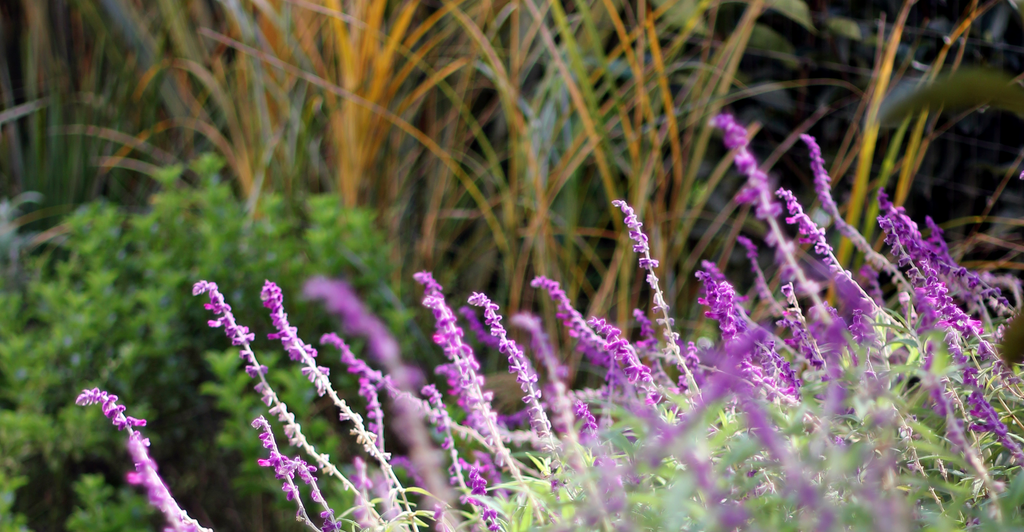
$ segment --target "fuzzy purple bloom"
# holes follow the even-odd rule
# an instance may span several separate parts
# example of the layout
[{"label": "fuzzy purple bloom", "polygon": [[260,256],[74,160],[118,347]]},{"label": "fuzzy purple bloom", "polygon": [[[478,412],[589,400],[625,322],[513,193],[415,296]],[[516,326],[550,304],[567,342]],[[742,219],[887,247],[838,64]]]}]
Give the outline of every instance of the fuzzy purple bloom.
[{"label": "fuzzy purple bloom", "polygon": [[635,350],[628,340],[620,337],[621,331],[600,318],[593,317],[588,320],[588,324],[599,334],[605,336],[606,340],[604,349],[614,356],[615,360],[623,366],[623,370],[630,384],[637,385],[646,392],[646,404],[651,405],[657,404],[661,399],[661,393],[656,390],[651,374],[651,370],[640,361]]},{"label": "fuzzy purple bloom", "polygon": [[459,313],[465,320],[469,327],[469,329],[474,335],[478,342],[491,349],[498,350],[501,344],[498,339],[490,335],[478,318],[474,310],[469,306],[464,306],[459,308]]},{"label": "fuzzy purple bloom", "polygon": [[757,218],[766,222],[769,230],[765,238],[766,243],[776,251],[777,261],[781,266],[781,273],[784,280],[792,279],[800,293],[809,295],[815,300],[815,307],[820,305],[818,294],[820,286],[805,276],[795,257],[795,245],[785,237],[775,218],[782,213],[782,206],[773,199],[766,173],[760,169],[754,156],[748,148],[747,130],[736,122],[735,118],[727,114],[720,114],[712,119],[711,125],[724,131],[724,145],[731,150],[735,150],[734,164],[741,174],[747,176],[747,182],[735,198],[737,202],[754,205]]},{"label": "fuzzy purple bloom", "polygon": [[574,415],[583,422],[580,432],[581,440],[585,442],[594,440],[597,436],[598,426],[596,420],[589,410],[587,404],[582,401],[577,400],[574,406]]},{"label": "fuzzy purple bloom", "polygon": [[262,415],[252,422],[252,426],[261,430],[260,439],[263,443],[263,447],[270,451],[269,457],[265,459],[258,459],[257,463],[262,467],[268,467],[274,470],[276,479],[283,480],[282,490],[286,493],[286,499],[290,501],[294,500],[298,508],[297,518],[311,524],[294,481],[297,477],[310,487],[312,501],[322,504],[324,508],[320,515],[325,524],[319,529],[323,532],[333,532],[341,530],[341,523],[335,520],[333,510],[326,503],[318,487],[316,478],[313,474],[317,468],[298,458],[291,458],[280,454],[269,423]]},{"label": "fuzzy purple bloom", "polygon": [[523,400],[529,407],[531,428],[541,441],[546,441],[545,450],[549,452],[554,450],[555,444],[551,434],[551,425],[541,404],[541,392],[536,385],[538,378],[525,355],[514,340],[509,339],[505,330],[501,323],[502,317],[498,313],[499,307],[482,293],[473,293],[468,302],[472,305],[484,308],[485,323],[490,329],[490,335],[499,342],[499,352],[508,356],[509,372],[515,374],[524,396]]},{"label": "fuzzy purple bloom", "polygon": [[148,450],[150,441],[132,427],[146,426],[146,420],[124,415],[125,406],[116,404],[118,396],[94,388],[83,392],[76,398],[76,405],[83,406],[101,403],[103,413],[119,430],[129,430],[127,449],[135,465],[135,471],[127,475],[127,483],[144,487],[147,492],[149,504],[161,511],[165,516],[168,526],[165,530],[173,532],[210,532],[210,529],[203,528],[182,509],[170,493],[165,483],[157,472],[157,464],[150,456]]},{"label": "fuzzy purple bloom", "polygon": [[569,336],[580,340],[577,348],[595,365],[602,368],[607,368],[611,366],[613,360],[603,348],[604,341],[588,326],[581,313],[574,308],[567,295],[558,282],[539,275],[530,282],[532,288],[546,290],[556,305],[556,318],[561,320],[568,331]]},{"label": "fuzzy purple bloom", "polygon": [[655,268],[659,265],[658,261],[650,258],[648,238],[642,230],[642,223],[636,215],[631,207],[623,200],[614,200],[610,203],[616,207],[620,208],[625,216],[624,222],[629,230],[629,236],[634,242],[633,251],[642,255],[639,261],[640,268],[647,270]]}]

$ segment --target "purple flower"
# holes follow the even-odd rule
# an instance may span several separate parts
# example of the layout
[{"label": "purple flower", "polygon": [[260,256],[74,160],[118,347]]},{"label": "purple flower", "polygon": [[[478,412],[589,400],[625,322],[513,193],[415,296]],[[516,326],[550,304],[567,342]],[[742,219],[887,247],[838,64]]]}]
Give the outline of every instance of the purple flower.
[{"label": "purple flower", "polygon": [[626,376],[630,384],[637,385],[647,393],[646,402],[649,406],[656,404],[661,400],[661,393],[656,390],[651,374],[651,370],[640,361],[633,347],[628,340],[620,337],[621,331],[600,318],[592,317],[588,320],[588,324],[599,334],[605,336],[605,342],[604,349],[614,356],[615,360],[622,365]]},{"label": "purple flower", "polygon": [[348,372],[358,376],[359,387],[358,392],[367,402],[367,430],[377,435],[376,444],[379,450],[384,451],[383,435],[384,431],[382,406],[379,400],[378,392],[385,379],[382,373],[369,367],[365,362],[355,357],[347,345],[335,333],[328,333],[322,336],[320,343],[332,345],[341,352],[340,361],[348,367]]},{"label": "purple flower", "polygon": [[774,201],[769,186],[767,174],[759,168],[756,160],[748,148],[747,132],[745,128],[737,123],[733,116],[726,114],[721,114],[712,119],[711,125],[724,131],[724,145],[731,150],[735,150],[734,163],[737,169],[747,177],[747,183],[735,197],[738,202],[754,205],[756,217],[766,222],[769,230],[765,239],[766,243],[776,250],[777,261],[782,267],[782,276],[784,280],[793,279],[799,292],[811,296],[817,308],[822,303],[818,295],[820,287],[805,276],[796,259],[794,244],[785,237],[775,218],[783,211],[778,202]]},{"label": "purple flower", "polygon": [[459,313],[465,319],[469,326],[469,330],[473,333],[478,342],[491,349],[498,350],[500,343],[498,339],[490,335],[481,323],[473,309],[469,306],[464,306],[459,308]]},{"label": "purple flower", "polygon": [[572,305],[567,295],[557,282],[542,276],[538,276],[531,281],[531,286],[536,289],[542,289],[547,291],[550,297],[556,304],[556,318],[560,319],[568,330],[569,336],[579,340],[578,348],[592,363],[601,368],[607,368],[611,366],[612,360],[608,353],[603,350],[604,341],[587,325],[585,319]]},{"label": "purple flower", "polygon": [[577,400],[574,407],[574,413],[577,418],[583,421],[583,425],[580,431],[580,439],[584,442],[593,441],[597,436],[598,426],[596,420],[589,410],[587,404],[580,400]]},{"label": "purple flower", "polygon": [[703,283],[705,290],[705,296],[698,299],[698,303],[709,308],[705,313],[706,317],[716,320],[719,324],[723,341],[728,342],[747,329],[745,321],[740,313],[736,303],[737,295],[731,284],[724,280],[724,277],[715,265],[707,260],[702,263],[705,270],[696,272],[696,277]]},{"label": "purple flower", "polygon": [[345,335],[359,336],[366,339],[368,352],[377,360],[387,365],[397,363],[400,356],[398,343],[383,322],[367,309],[351,286],[346,281],[316,277],[306,282],[303,293],[306,298],[323,300],[328,311],[340,317]]},{"label": "purple flower", "polygon": [[324,509],[320,515],[325,524],[319,529],[325,532],[333,532],[341,529],[341,524],[334,519],[334,511],[328,506],[319,489],[315,477],[312,473],[316,471],[316,467],[309,465],[301,459],[288,457],[280,454],[269,423],[262,415],[252,422],[253,428],[261,429],[260,439],[263,443],[263,447],[271,451],[268,458],[256,460],[259,466],[273,468],[276,478],[284,481],[281,489],[285,492],[286,500],[295,501],[298,508],[297,518],[313,526],[299,495],[295,480],[296,476],[306,484],[310,486],[312,500],[322,505]]},{"label": "purple flower", "polygon": [[126,406],[116,404],[119,396],[108,393],[97,388],[89,390],[83,390],[76,400],[76,404],[80,406],[85,406],[95,404],[102,404],[102,411],[105,416],[111,420],[113,424],[119,431],[128,429],[130,433],[133,432],[132,427],[142,426],[146,426],[146,420],[123,415],[124,413]]},{"label": "purple flower", "polygon": [[157,472],[157,465],[148,452],[150,441],[132,427],[146,426],[146,420],[123,415],[126,407],[116,404],[118,397],[96,388],[82,392],[76,399],[76,404],[82,406],[101,404],[103,413],[120,430],[128,430],[129,434],[127,449],[135,465],[135,471],[127,475],[128,483],[144,487],[147,492],[149,504],[163,512],[168,524],[167,530],[175,532],[211,532],[210,529],[203,528],[182,509],[171,495],[166,485]]},{"label": "purple flower", "polygon": [[490,329],[490,335],[499,341],[499,352],[508,356],[509,372],[517,375],[517,381],[525,395],[523,401],[528,404],[532,429],[541,440],[548,442],[545,446],[547,452],[553,451],[556,445],[551,435],[551,425],[541,404],[541,391],[535,386],[538,380],[537,376],[523,352],[514,341],[508,338],[506,331],[501,324],[502,317],[498,314],[499,306],[490,301],[483,293],[473,293],[468,302],[472,305],[484,308],[485,323]]},{"label": "purple flower", "polygon": [[460,395],[460,405],[468,412],[467,423],[482,433],[488,445],[493,445],[496,449],[499,465],[506,466],[517,481],[522,482],[521,473],[504,444],[497,427],[496,415],[491,408],[490,402],[494,393],[481,391],[485,380],[478,373],[479,365],[470,347],[462,342],[463,331],[455,325],[455,316],[446,303],[441,287],[428,271],[414,274],[414,279],[425,287],[423,305],[433,311],[436,325],[434,341],[443,347],[445,353],[458,373],[458,387],[455,391]]},{"label": "purple flower", "polygon": [[481,475],[481,469],[479,465],[466,465],[469,472],[469,485],[471,496],[465,497],[465,502],[481,509],[481,517],[489,530],[494,531],[500,530],[500,526],[498,522],[498,515],[496,511],[486,505],[474,496],[486,496],[486,490],[487,482]]},{"label": "purple flower", "polygon": [[625,216],[624,222],[629,230],[629,236],[635,242],[633,251],[642,255],[639,264],[641,269],[650,270],[658,266],[658,261],[650,258],[649,249],[648,238],[642,230],[642,224],[630,206],[624,200],[614,200],[610,203],[616,207],[620,208]]},{"label": "purple flower", "polygon": [[[377,435],[377,448],[383,450],[382,414],[376,391],[384,386],[393,397],[402,394],[410,397],[423,382],[422,374],[418,369],[402,362],[398,342],[384,323],[367,308],[349,284],[343,281],[320,278],[314,278],[307,282],[304,288],[305,297],[323,300],[328,311],[340,317],[344,333],[364,337],[370,358],[383,365],[388,375],[386,379],[377,372],[368,373],[369,367],[362,363],[349,369],[360,375],[360,394],[367,399],[370,406],[368,429]],[[415,465],[417,470],[425,472],[423,487],[444,503],[451,504],[456,500],[456,495],[448,486],[440,467],[442,457],[432,445],[427,428],[415,410],[402,402],[392,402],[390,411],[394,432],[409,451],[408,457]],[[357,360],[350,354],[348,360]],[[343,362],[347,359],[343,352]]]},{"label": "purple flower", "polygon": [[446,303],[441,288],[427,271],[415,274],[414,279],[425,287],[423,305],[432,311],[435,319],[436,331],[433,337],[434,342],[443,348],[445,354],[451,362],[450,367],[451,375],[455,377],[453,392],[459,397],[459,406],[463,407],[469,415],[469,426],[481,431],[489,440],[499,439],[498,433],[491,434],[490,425],[494,416],[489,405],[492,394],[483,392],[484,378],[478,374],[480,367],[470,347],[462,341],[463,330],[456,326],[456,318]]},{"label": "purple flower", "polygon": [[[750,329],[745,316],[736,303],[736,295],[734,290],[714,264],[704,260],[703,265],[707,271],[697,271],[696,276],[705,286],[705,297],[699,298],[697,302],[710,308],[704,315],[718,321],[723,340],[727,348],[738,345],[737,340],[753,336],[758,337],[753,349],[742,354],[740,366],[748,379],[762,386],[771,398],[781,395],[790,401],[795,401],[800,383],[789,363],[775,351],[774,342],[765,338],[766,334],[761,328]],[[780,389],[779,384],[786,386]]]},{"label": "purple flower", "polygon": [[808,331],[807,325],[798,305],[791,283],[787,283],[781,289],[789,305],[785,311],[782,319],[778,321],[776,325],[788,327],[793,337],[787,343],[795,347],[800,354],[804,356],[810,365],[817,370],[824,369],[825,361],[819,350],[816,340]]},{"label": "purple flower", "polygon": [[835,275],[844,272],[841,266],[832,259],[833,248],[829,245],[824,231],[819,228],[803,211],[802,207],[793,194],[784,188],[779,188],[776,192],[777,196],[785,201],[790,216],[785,219],[788,224],[796,224],[801,237],[799,242],[813,244],[815,252],[822,256],[822,260]]}]

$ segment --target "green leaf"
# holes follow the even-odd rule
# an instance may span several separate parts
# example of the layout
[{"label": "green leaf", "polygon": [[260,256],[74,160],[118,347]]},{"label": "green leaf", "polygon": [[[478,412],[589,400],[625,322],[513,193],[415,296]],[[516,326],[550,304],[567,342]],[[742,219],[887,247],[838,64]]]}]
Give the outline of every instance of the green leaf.
[{"label": "green leaf", "polygon": [[983,105],[1005,110],[1024,115],[1024,92],[1007,73],[987,68],[973,67],[963,68],[928,85],[922,85],[903,91],[896,91],[883,102],[879,117],[880,123],[888,125],[897,124],[905,117],[927,108],[960,109]]},{"label": "green leaf", "polygon": [[797,68],[797,63],[795,56],[795,47],[783,36],[764,24],[756,23],[752,29],[749,40],[748,47],[758,49],[774,52],[781,55],[776,58],[789,68]]},{"label": "green leaf", "polygon": [[1000,358],[1009,365],[1020,364],[1024,359],[1024,319],[1019,315],[1008,323],[1004,330],[1002,341],[998,349]]},{"label": "green leaf", "polygon": [[802,26],[813,34],[818,33],[812,21],[809,8],[804,0],[775,0],[769,4],[769,8],[776,11]]},{"label": "green leaf", "polygon": [[829,32],[835,35],[845,37],[857,41],[861,41],[863,37],[859,24],[852,19],[836,16],[827,19],[826,24]]},{"label": "green leaf", "polygon": [[[668,3],[672,4],[665,12],[660,20],[672,27],[677,28],[682,28],[688,25],[694,17],[699,17],[703,14],[704,10],[697,10],[699,4],[697,0],[654,0],[653,4],[659,8]],[[703,28],[703,21],[697,20],[698,28]]]},{"label": "green leaf", "polygon": [[171,186],[181,175],[183,171],[183,167],[180,165],[174,165],[170,166],[164,167],[155,171],[152,177],[166,187]]}]

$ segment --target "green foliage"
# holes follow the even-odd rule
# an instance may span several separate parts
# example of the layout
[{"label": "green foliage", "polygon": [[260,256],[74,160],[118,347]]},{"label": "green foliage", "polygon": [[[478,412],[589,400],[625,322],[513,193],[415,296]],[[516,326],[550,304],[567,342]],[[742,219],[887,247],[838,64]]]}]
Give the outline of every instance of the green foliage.
[{"label": "green foliage", "polygon": [[66,524],[68,532],[138,532],[152,530],[152,517],[156,514],[156,510],[148,504],[145,496],[141,495],[126,487],[116,490],[107,483],[101,474],[86,474],[74,483],[74,490],[79,502]]},{"label": "green foliage", "polygon": [[1,468],[0,471],[0,532],[24,532],[28,530],[26,527],[27,520],[24,516],[13,509],[15,495],[15,491],[26,483],[27,479],[23,477],[18,477],[12,478],[7,476]]},{"label": "green foliage", "polygon": [[[193,163],[187,175],[181,167],[161,171],[166,190],[154,195],[147,210],[133,213],[104,202],[85,205],[64,221],[64,240],[27,260],[28,279],[17,288],[8,285],[0,297],[0,473],[29,481],[16,489],[9,481],[0,484],[0,491],[17,494],[13,509],[24,514],[34,528],[61,528],[75,500],[72,486],[82,473],[101,472],[108,478],[121,478],[129,464],[124,451],[124,434],[115,433],[97,409],[81,410],[73,401],[82,388],[99,386],[121,395],[137,417],[149,418],[155,457],[180,491],[191,494],[182,504],[193,504],[214,521],[241,529],[253,524],[232,516],[252,514],[238,505],[257,504],[248,485],[274,492],[268,482],[252,482],[256,448],[238,443],[249,426],[237,422],[248,414],[238,375],[237,350],[216,358],[205,351],[224,340],[222,331],[207,327],[208,313],[191,293],[192,282],[215,278],[236,305],[238,320],[264,331],[269,321],[258,297],[263,278],[273,279],[288,291],[288,311],[312,341],[333,328],[323,312],[300,299],[302,282],[314,275],[342,276],[350,280],[396,331],[404,329],[408,314],[398,308],[390,283],[389,247],[369,212],[341,208],[335,196],[310,197],[307,202],[287,202],[277,195],[264,196],[259,213],[249,213],[234,197],[230,186],[219,181],[217,157],[203,157]],[[284,364],[274,374],[283,390],[299,394],[292,401],[301,417],[314,408],[312,394],[293,365]],[[87,501],[79,522],[116,522],[115,517],[96,514]],[[310,423],[310,431],[327,442],[328,423]],[[199,180],[195,187],[184,185],[178,174]],[[226,416],[228,429],[220,432]]]}]

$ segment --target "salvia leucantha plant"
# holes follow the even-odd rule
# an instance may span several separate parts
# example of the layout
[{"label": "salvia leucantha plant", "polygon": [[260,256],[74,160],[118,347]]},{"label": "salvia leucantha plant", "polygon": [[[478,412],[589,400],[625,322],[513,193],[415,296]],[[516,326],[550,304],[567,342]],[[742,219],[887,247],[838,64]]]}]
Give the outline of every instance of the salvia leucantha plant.
[{"label": "salvia leucantha plant", "polygon": [[[427,271],[414,275],[437,325],[433,338],[449,361],[437,369],[443,385],[425,385],[421,374],[401,361],[396,341],[344,282],[317,278],[307,285],[305,296],[322,299],[341,320],[344,334],[364,342],[367,361],[356,356],[342,337],[330,332],[319,340],[358,380],[365,407],[358,409],[337,395],[317,348],[305,342],[287,316],[282,290],[268,280],[260,294],[275,328],[266,338],[279,341],[321,398],[328,398],[361,453],[348,464],[337,464],[311,441],[273,388],[252,346],[257,336],[236,319],[215,282],[196,281],[192,294],[208,296],[209,326],[222,328],[239,353],[267,412],[251,423],[266,450],[258,464],[272,470],[302,525],[314,530],[666,530],[1003,530],[1024,526],[1024,481],[1021,477],[1024,391],[1015,370],[997,357],[1003,329],[1021,307],[1020,279],[970,271],[958,265],[929,217],[927,238],[906,212],[879,193],[879,222],[889,254],[879,253],[839,215],[818,145],[806,135],[820,208],[867,259],[856,274],[839,264],[824,232],[788,189],[774,190],[747,146],[749,133],[728,114],[713,119],[746,182],[738,196],[766,226],[764,244],[781,270],[782,287],[774,291],[758,264],[759,245],[741,237],[757,281],[750,297],[741,296],[716,265],[706,261],[698,274],[707,317],[718,323],[720,341],[685,341],[675,333],[642,225],[630,206],[617,200],[653,297],[650,314],[637,309],[638,341],[604,319],[581,315],[556,281],[538,276],[531,285],[549,295],[582,356],[607,375],[600,388],[569,389],[564,368],[538,317],[523,313],[508,320],[530,341],[517,344],[503,325],[499,307],[482,293],[474,293],[461,311],[484,346],[503,352],[523,393],[523,411],[515,416],[498,416],[477,360],[441,287]],[[150,502],[166,516],[168,531],[206,531],[176,503],[148,453],[143,420],[127,416],[114,395],[95,389],[82,392],[78,404],[98,403],[117,428],[128,431],[128,449],[136,467],[127,480],[146,488]],[[384,439],[388,423],[408,453],[394,456]],[[756,324],[747,311],[758,304],[775,319]],[[885,298],[881,280],[895,288]],[[808,261],[797,244],[809,244]]]}]

